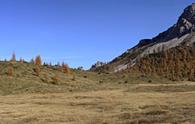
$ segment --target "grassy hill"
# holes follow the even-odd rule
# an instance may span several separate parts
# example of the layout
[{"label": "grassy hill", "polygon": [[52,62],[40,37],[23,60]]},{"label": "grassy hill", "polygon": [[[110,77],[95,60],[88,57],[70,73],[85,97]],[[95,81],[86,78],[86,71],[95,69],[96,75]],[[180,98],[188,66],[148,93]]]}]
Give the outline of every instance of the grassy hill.
[{"label": "grassy hill", "polygon": [[[90,84],[88,83],[92,84],[93,81],[89,79],[82,77],[74,75],[74,71],[71,71],[71,73],[64,73],[58,68],[46,66],[41,66],[37,67],[36,65],[25,62],[24,63],[16,62],[0,62],[0,93],[3,94],[12,94],[25,92],[28,93],[41,92],[39,93],[50,92],[65,92],[73,90],[76,90],[83,86]],[[37,75],[37,68],[39,68],[38,71],[39,71]]]},{"label": "grassy hill", "polygon": [[[0,61],[0,94],[7,95],[7,94],[30,93],[44,93],[63,92],[84,91],[88,91],[104,89],[117,89],[125,86],[130,87],[136,84],[142,83],[149,82],[157,83],[170,82],[169,80],[159,77],[151,76],[144,76],[138,73],[125,74],[123,73],[116,73],[112,74],[106,73],[99,73],[87,71],[83,71],[71,69],[69,73],[64,73],[62,67],[51,66],[45,65],[37,66],[34,64],[23,62],[24,63],[13,61],[8,62]],[[38,69],[38,75],[37,72],[37,67]]]}]

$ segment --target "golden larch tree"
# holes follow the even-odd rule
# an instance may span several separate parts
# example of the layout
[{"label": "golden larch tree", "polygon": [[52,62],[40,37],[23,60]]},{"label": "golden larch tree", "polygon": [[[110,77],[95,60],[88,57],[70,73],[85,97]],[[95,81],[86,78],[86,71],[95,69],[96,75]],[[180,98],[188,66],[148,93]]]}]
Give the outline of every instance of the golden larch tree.
[{"label": "golden larch tree", "polygon": [[43,65],[42,64],[41,56],[39,54],[35,59],[35,65],[39,66]]}]

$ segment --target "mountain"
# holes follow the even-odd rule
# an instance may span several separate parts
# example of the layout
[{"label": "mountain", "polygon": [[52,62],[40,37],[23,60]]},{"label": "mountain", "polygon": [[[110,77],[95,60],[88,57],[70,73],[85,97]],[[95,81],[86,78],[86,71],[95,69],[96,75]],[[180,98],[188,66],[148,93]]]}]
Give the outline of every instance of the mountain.
[{"label": "mountain", "polygon": [[[184,63],[182,65],[188,64],[189,67],[189,63],[185,63],[185,61],[187,61],[192,60],[193,56],[193,52],[190,52],[194,50],[195,34],[195,3],[192,3],[191,5],[184,9],[184,11],[179,18],[177,22],[177,23],[172,26],[167,30],[161,33],[157,36],[151,39],[143,39],[134,47],[128,50],[124,53],[107,64],[97,68],[92,68],[91,70],[97,71],[101,71],[112,72],[112,73],[117,72],[130,70],[134,70],[139,71],[143,73],[148,71],[149,70],[145,71],[139,66],[147,66],[142,62],[147,58],[148,65],[155,66],[150,68],[160,68],[158,67],[163,61],[167,61],[164,59],[173,59],[174,64],[172,63],[166,63],[172,65],[166,65],[167,67],[171,66],[170,67],[174,66],[176,58],[184,57],[183,53],[184,54],[188,54],[184,56],[190,57],[184,60],[181,58],[182,59],[180,63]],[[169,54],[167,58],[162,58],[164,57],[160,56],[165,54]],[[157,64],[152,63],[151,60],[156,61],[158,60]],[[169,68],[166,70],[171,70],[174,68]],[[195,64],[192,61],[192,65]],[[179,52],[178,49],[182,51]],[[158,58],[160,57],[161,59]],[[189,73],[191,72],[186,72]]]}]

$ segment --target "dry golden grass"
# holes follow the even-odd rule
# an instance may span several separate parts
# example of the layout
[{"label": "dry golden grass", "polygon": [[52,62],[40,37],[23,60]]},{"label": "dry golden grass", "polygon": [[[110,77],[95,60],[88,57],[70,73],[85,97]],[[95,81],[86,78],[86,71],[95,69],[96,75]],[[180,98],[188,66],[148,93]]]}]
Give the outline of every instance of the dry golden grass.
[{"label": "dry golden grass", "polygon": [[[26,94],[16,95],[0,96],[0,123],[3,124],[45,124],[163,124],[195,124],[195,91],[175,92],[151,92],[130,92],[125,89],[116,89],[114,90],[106,90],[83,92],[77,92],[38,94]],[[195,85],[193,83],[189,85]],[[175,84],[176,86],[181,84]]]}]

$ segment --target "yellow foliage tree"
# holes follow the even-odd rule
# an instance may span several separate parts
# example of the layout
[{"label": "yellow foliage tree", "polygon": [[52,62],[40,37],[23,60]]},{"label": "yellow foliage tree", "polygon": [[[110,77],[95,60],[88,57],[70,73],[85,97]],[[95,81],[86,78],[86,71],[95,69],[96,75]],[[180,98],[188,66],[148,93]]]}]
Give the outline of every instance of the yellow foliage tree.
[{"label": "yellow foliage tree", "polygon": [[35,65],[39,66],[43,65],[42,64],[41,56],[39,54],[35,59]]}]

